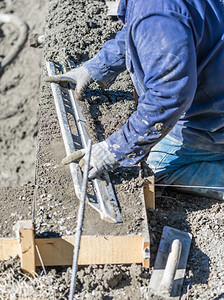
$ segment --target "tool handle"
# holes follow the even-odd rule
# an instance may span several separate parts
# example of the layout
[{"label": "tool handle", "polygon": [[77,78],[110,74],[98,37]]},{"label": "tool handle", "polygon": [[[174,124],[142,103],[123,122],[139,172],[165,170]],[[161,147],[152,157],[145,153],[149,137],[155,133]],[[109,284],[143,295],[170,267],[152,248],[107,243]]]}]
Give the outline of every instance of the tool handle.
[{"label": "tool handle", "polygon": [[179,239],[176,239],[172,241],[170,253],[169,253],[167,261],[162,280],[160,286],[160,291],[163,291],[164,293],[168,293],[170,294],[172,290],[175,274],[179,264],[182,248],[182,244]]}]

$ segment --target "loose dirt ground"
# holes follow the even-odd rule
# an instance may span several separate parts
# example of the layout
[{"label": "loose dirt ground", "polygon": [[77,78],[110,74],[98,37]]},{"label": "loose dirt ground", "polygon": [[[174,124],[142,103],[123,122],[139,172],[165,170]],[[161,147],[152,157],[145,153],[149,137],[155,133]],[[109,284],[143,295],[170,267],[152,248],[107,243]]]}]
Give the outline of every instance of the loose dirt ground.
[{"label": "loose dirt ground", "polygon": [[[27,42],[23,49],[18,56],[10,65],[6,67],[0,79],[1,108],[0,115],[0,149],[1,153],[0,166],[0,186],[8,186],[13,187],[34,181],[34,171],[36,151],[36,138],[38,130],[38,111],[39,101],[40,73],[42,57],[42,49],[29,47]],[[27,22],[30,33],[44,33],[45,19],[45,5],[43,0],[22,2],[24,1],[18,1],[9,0],[7,1],[0,1],[0,7],[1,13],[12,13],[19,16]],[[0,34],[0,59],[4,57],[15,42],[18,37],[18,30],[11,24],[2,24]]]},{"label": "loose dirt ground", "polygon": [[[44,48],[42,81],[40,88],[41,50],[26,46],[15,61],[7,68],[1,78],[1,134],[0,138],[1,152],[0,165],[1,175],[1,225],[0,232],[2,237],[13,236],[12,226],[17,220],[31,217],[33,199],[36,198],[35,224],[37,233],[41,236],[53,236],[59,234],[74,234],[77,208],[68,168],[61,165],[61,159],[65,156],[49,85],[44,80],[46,73],[44,62],[50,59],[62,62],[66,59],[72,59],[74,63],[79,64],[94,56],[108,38],[112,38],[121,25],[117,20],[106,16],[105,1],[70,0],[60,1],[52,0],[47,3],[46,40]],[[152,268],[163,228],[166,225],[190,232],[194,235],[188,262],[186,278],[184,283],[182,299],[224,299],[223,244],[223,203],[213,199],[207,199],[164,190],[157,192],[156,210],[148,212],[151,240]],[[149,296],[148,285],[152,271],[146,272],[139,265],[125,266],[113,266],[107,265],[80,267],[78,274],[78,288],[77,299],[156,299],[153,295]],[[132,92],[133,88],[127,72],[119,76],[110,89],[105,91],[94,84],[87,90],[82,106],[89,123],[89,130],[94,141],[101,140],[119,128],[135,108]],[[48,279],[43,275],[41,269],[37,270],[39,277],[34,280],[24,278],[21,274],[17,258],[13,260],[1,263],[0,298],[5,299],[53,299],[53,293],[59,299],[67,299],[71,275],[71,268],[47,269]],[[125,216],[131,215],[130,219],[124,219],[125,223],[124,231],[128,233],[136,232],[138,227],[139,211],[136,198],[140,190],[138,170],[118,168],[111,176]],[[30,30],[43,34],[45,6],[44,1],[8,1],[0,1],[1,12],[13,12],[24,18],[30,26]],[[97,228],[99,234],[108,234],[112,228],[103,224],[96,213],[88,208],[86,215],[91,217],[85,221],[84,235]],[[1,55],[5,54],[9,46],[16,38],[15,30],[5,25],[1,27]],[[37,120],[39,96],[41,90],[39,130],[37,142],[36,180],[34,180],[34,167],[36,151]],[[113,228],[113,234],[120,234],[120,229]],[[128,213],[124,211],[129,206]],[[129,205],[125,203],[129,199]]]}]

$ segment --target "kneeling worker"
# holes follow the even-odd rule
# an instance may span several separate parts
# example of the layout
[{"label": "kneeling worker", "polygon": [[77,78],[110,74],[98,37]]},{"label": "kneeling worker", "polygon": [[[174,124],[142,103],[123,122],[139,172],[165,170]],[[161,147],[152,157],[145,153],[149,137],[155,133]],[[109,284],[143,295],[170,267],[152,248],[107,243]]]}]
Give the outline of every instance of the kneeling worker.
[{"label": "kneeling worker", "polygon": [[[119,166],[128,167],[141,161],[146,160],[150,168],[154,171],[157,181],[168,185],[199,186],[194,190],[208,196],[210,191],[214,197],[224,199],[224,57],[224,2],[217,0],[121,0],[118,9],[118,16],[124,24],[123,29],[117,33],[115,39],[107,41],[96,56],[79,67],[72,70],[63,75],[48,78],[47,81],[55,82],[70,81],[76,83],[76,97],[80,98],[89,84],[94,81],[104,88],[108,88],[113,82],[118,74],[128,69],[134,86],[139,96],[137,108],[120,130],[114,133],[104,141],[93,145],[89,177],[93,178],[105,170],[111,170]],[[83,167],[85,159],[85,149],[76,152],[65,159],[65,163],[78,160]],[[214,191],[208,190],[200,187],[215,187]]]}]

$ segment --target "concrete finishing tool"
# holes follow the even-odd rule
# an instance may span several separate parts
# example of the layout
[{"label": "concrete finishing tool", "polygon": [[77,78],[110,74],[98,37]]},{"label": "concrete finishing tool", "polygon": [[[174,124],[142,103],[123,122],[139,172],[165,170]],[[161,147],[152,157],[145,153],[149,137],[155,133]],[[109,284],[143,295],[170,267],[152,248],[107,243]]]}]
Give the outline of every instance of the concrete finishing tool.
[{"label": "concrete finishing tool", "polygon": [[[85,121],[75,97],[73,90],[63,87],[57,83],[51,83],[51,86],[58,118],[62,136],[64,143],[67,156],[71,154],[81,147],[81,148],[85,148],[89,139],[85,126],[86,121]],[[122,220],[118,204],[108,172],[104,172],[104,180],[98,178],[91,180],[93,190],[92,194],[88,193],[87,196],[89,205],[99,212],[102,219],[109,222],[114,223],[122,222]],[[69,165],[72,178],[76,195],[80,199],[81,197],[82,173],[77,163],[70,163]],[[65,74],[65,69],[61,64],[50,61],[46,63],[48,74],[50,76],[54,76],[61,72]],[[76,133],[72,134],[69,119],[72,117]]]},{"label": "concrete finishing tool", "polygon": [[192,237],[191,233],[184,232],[177,229],[165,226],[163,232],[158,251],[153,272],[149,285],[150,291],[164,299],[180,299],[181,291],[185,273],[187,261],[191,243]]}]

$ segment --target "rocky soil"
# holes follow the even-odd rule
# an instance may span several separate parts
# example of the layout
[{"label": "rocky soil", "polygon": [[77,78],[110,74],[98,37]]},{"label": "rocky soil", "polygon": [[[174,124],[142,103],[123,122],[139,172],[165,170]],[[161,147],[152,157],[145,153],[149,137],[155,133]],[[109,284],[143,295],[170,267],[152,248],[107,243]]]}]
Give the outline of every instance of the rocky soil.
[{"label": "rocky soil", "polygon": [[[40,236],[53,236],[57,234],[74,234],[77,209],[77,200],[74,195],[68,168],[61,165],[61,160],[65,154],[49,85],[44,80],[46,75],[45,60],[51,59],[62,62],[69,58],[77,65],[94,56],[108,38],[112,38],[121,25],[117,20],[106,16],[105,1],[69,0],[61,1],[49,0],[46,9],[46,38],[42,66],[42,79],[40,88],[41,50],[26,46],[15,61],[6,69],[2,76],[0,89],[2,106],[0,122],[1,130],[0,135],[1,156],[0,160],[1,192],[0,202],[2,208],[0,213],[1,221],[0,233],[2,237],[13,236],[12,226],[18,219],[31,218],[34,200],[36,204],[35,215],[36,232]],[[163,228],[166,225],[193,233],[193,239],[183,288],[182,299],[212,299],[216,300],[224,298],[223,247],[223,203],[213,199],[206,199],[163,189],[157,190],[156,211],[148,211],[149,227],[151,239],[151,267],[149,272],[134,264],[130,266],[117,265],[79,267],[76,299],[157,299],[147,290]],[[102,140],[122,125],[135,108],[135,102],[132,95],[132,85],[127,71],[119,76],[109,90],[104,91],[93,83],[86,92],[84,102],[80,103],[89,125],[89,131],[93,141]],[[27,278],[21,273],[18,259],[14,258],[0,264],[0,299],[67,299],[71,275],[71,268],[47,268],[47,278],[40,267],[37,271],[38,277],[34,279]],[[127,169],[120,168],[110,174],[121,206],[125,225],[112,227],[104,223],[92,209],[87,208],[83,234],[92,233],[90,229],[97,230],[98,234],[107,235],[112,229],[113,234],[136,233],[141,222],[139,215],[141,210],[139,197],[141,186],[138,175],[139,167]],[[29,25],[31,31],[43,33],[45,5],[43,1],[9,1],[0,1],[1,12],[14,12],[25,19]],[[16,32],[11,26],[2,25],[0,33],[2,48],[0,55],[5,55],[7,47],[16,39]],[[39,130],[37,144],[36,179],[34,180],[34,167],[36,152],[37,119],[39,96],[40,90]]]}]

